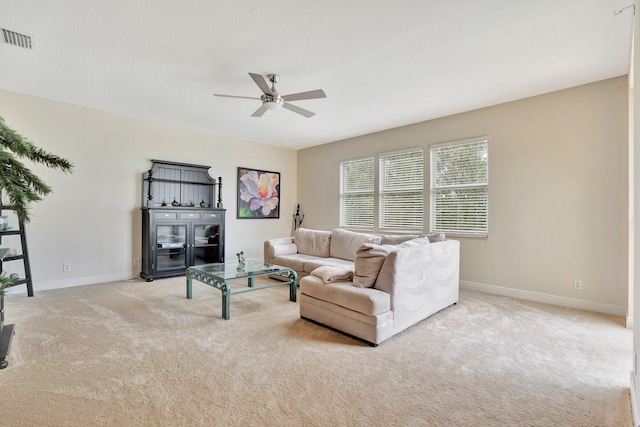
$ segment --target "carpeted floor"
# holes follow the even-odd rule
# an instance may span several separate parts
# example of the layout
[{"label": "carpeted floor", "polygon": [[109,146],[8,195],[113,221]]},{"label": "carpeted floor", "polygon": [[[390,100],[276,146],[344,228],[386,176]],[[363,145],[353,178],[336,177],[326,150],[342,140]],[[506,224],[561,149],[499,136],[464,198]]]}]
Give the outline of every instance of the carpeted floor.
[{"label": "carpeted floor", "polygon": [[194,281],[194,300],[185,299],[184,277],[151,281],[136,280],[37,292],[34,298],[14,294],[6,297],[6,322],[17,324],[7,368],[0,371],[0,426],[493,426],[632,426],[628,379],[632,368],[632,331],[625,328],[620,318],[462,290],[460,302],[374,348],[357,340],[299,318],[298,304],[289,302],[287,286],[232,296],[230,321],[220,319],[220,291]]}]

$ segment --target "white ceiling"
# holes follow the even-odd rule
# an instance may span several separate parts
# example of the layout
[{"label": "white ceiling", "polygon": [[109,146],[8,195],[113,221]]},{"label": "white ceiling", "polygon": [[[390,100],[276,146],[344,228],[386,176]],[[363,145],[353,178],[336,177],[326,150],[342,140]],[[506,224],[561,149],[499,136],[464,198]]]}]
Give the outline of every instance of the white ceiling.
[{"label": "white ceiling", "polygon": [[[0,27],[33,36],[32,51],[0,43],[0,89],[7,90],[252,141],[296,149],[308,147],[492,105],[626,74],[628,69],[633,8],[616,16],[614,12],[632,4],[632,0],[204,0],[180,1],[170,0],[0,0]],[[260,101],[214,97],[213,92],[254,97],[261,93],[247,72],[280,74],[279,92],[285,94],[323,88],[328,98],[292,102],[318,114],[308,119],[284,109],[269,111],[260,119],[249,116],[261,105]]]}]

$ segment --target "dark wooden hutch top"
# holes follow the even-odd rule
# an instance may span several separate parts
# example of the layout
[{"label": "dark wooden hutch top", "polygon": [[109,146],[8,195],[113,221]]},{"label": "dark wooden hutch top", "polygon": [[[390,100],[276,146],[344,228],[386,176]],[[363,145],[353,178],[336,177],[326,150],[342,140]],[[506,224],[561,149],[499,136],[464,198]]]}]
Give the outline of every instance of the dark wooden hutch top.
[{"label": "dark wooden hutch top", "polygon": [[[143,195],[142,206],[148,208],[223,208],[221,194],[222,180],[220,176],[217,183],[208,173],[211,166],[174,162],[154,159],[152,169],[143,174]],[[216,203],[216,185],[218,198]]]}]

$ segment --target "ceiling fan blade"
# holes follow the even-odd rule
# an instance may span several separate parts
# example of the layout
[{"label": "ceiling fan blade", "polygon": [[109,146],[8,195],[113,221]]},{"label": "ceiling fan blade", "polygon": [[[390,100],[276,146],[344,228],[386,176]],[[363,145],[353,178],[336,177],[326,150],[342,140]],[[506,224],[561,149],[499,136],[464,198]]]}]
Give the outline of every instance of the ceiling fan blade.
[{"label": "ceiling fan blade", "polygon": [[299,114],[304,116],[307,118],[309,118],[315,115],[315,113],[297,106],[286,102],[282,105],[282,107]]},{"label": "ceiling fan blade", "polygon": [[261,117],[268,109],[266,105],[264,104],[256,110],[251,116],[254,117]]},{"label": "ceiling fan blade", "polygon": [[262,75],[257,74],[253,73],[249,73],[250,76],[258,86],[263,92],[265,94],[269,95],[273,95],[273,94],[267,83]]},{"label": "ceiling fan blade", "polygon": [[309,99],[326,98],[326,93],[321,89],[316,90],[291,94],[282,96],[282,99],[286,101],[293,101]]},{"label": "ceiling fan blade", "polygon": [[231,95],[217,94],[213,94],[214,96],[223,97],[234,98],[247,99],[256,100],[260,100],[260,98],[255,97],[237,96]]}]

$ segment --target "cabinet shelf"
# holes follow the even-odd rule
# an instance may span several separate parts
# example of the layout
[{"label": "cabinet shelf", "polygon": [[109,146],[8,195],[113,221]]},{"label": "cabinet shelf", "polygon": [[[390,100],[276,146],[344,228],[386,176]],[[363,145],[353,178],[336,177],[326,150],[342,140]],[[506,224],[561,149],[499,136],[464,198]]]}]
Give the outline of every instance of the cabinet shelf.
[{"label": "cabinet shelf", "polygon": [[10,256],[6,256],[0,261],[5,262],[20,260],[24,259],[26,257],[23,255],[12,255]]},{"label": "cabinet shelf", "polygon": [[9,287],[17,286],[19,285],[27,283],[29,281],[25,278],[17,278],[13,280],[14,281],[7,286]]},{"label": "cabinet shelf", "polygon": [[215,182],[207,183],[206,183],[199,181],[178,180],[174,179],[156,178],[151,178],[152,182],[174,183],[185,184],[201,185],[208,186],[212,186],[216,185]]}]

